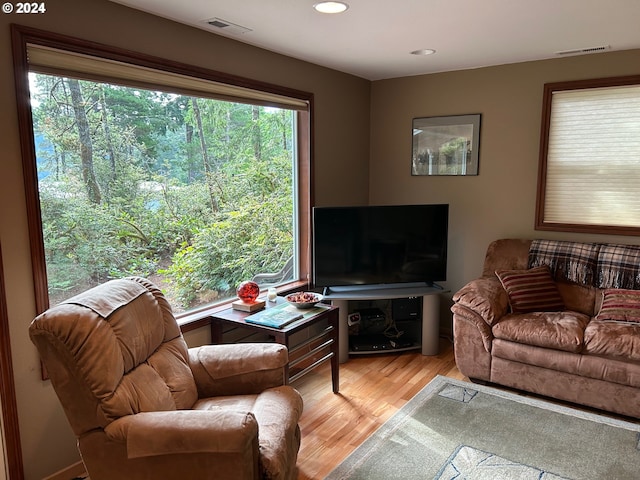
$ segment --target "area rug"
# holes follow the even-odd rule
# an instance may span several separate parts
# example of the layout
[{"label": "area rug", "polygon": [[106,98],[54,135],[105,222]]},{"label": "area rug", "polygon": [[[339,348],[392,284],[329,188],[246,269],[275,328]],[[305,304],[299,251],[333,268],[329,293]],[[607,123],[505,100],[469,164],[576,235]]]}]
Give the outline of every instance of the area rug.
[{"label": "area rug", "polygon": [[326,480],[388,480],[392,479],[477,480],[627,480],[640,478],[640,424],[624,421],[522,396],[498,389],[438,376],[432,381],[329,474]]}]

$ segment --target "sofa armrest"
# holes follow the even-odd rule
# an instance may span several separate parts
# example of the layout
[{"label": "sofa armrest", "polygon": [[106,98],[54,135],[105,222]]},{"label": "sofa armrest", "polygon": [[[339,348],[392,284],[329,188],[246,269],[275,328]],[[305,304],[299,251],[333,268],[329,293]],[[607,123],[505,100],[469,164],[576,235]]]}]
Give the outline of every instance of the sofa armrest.
[{"label": "sofa armrest", "polygon": [[497,277],[483,277],[472,281],[454,294],[453,299],[454,303],[470,310],[482,318],[488,325],[492,326],[502,317],[507,313],[509,306],[509,302],[507,293],[500,282]]},{"label": "sofa armrest", "polygon": [[288,363],[288,350],[284,345],[273,343],[241,343],[235,344],[207,345],[189,349],[189,362],[200,398],[222,395],[230,395],[259,393],[267,389],[285,384],[285,367]]},{"label": "sofa armrest", "polygon": [[258,444],[258,425],[253,413],[234,410],[179,410],[175,411],[145,412],[119,418],[104,428],[107,436],[117,442],[126,442],[128,459],[162,455],[205,453],[219,453],[223,454],[236,453],[250,454],[253,449],[257,456]]}]

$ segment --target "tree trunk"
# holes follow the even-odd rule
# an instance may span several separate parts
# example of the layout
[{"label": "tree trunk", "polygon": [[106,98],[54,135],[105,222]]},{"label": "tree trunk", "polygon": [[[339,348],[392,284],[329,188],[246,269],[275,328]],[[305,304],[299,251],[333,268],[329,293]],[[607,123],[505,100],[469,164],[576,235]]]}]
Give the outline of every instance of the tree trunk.
[{"label": "tree trunk", "polygon": [[284,109],[279,113],[281,113],[280,124],[281,124],[282,134],[282,145],[284,150],[289,150],[289,146],[287,142],[287,113]]},{"label": "tree trunk", "polygon": [[117,178],[116,160],[116,156],[111,136],[111,131],[109,122],[107,104],[105,95],[104,86],[100,85],[100,96],[101,118],[110,168],[110,178],[108,182],[105,182],[105,190],[104,192],[108,199],[112,197],[111,187],[115,182]]},{"label": "tree trunk", "polygon": [[92,143],[89,126],[84,106],[84,102],[78,80],[74,79],[68,79],[68,81],[80,143],[80,151],[82,166],[82,175],[89,199],[93,204],[101,204],[101,195],[99,186],[96,180],[93,164],[93,156]]},{"label": "tree trunk", "polygon": [[261,138],[259,120],[259,113],[260,115],[259,107],[254,105],[252,108],[252,137],[254,153],[256,160],[261,160]]},{"label": "tree trunk", "polygon": [[212,174],[210,170],[210,166],[207,151],[205,138],[202,124],[202,120],[200,111],[197,100],[196,98],[192,98],[192,105],[197,126],[201,149],[206,183],[209,190],[209,193],[212,211],[217,213],[218,209],[218,205],[212,183]]},{"label": "tree trunk", "polygon": [[101,117],[106,144],[111,172],[111,180],[115,180],[117,175],[116,172],[116,156],[112,141],[108,115],[108,111],[105,96],[104,87],[101,86],[100,91]]},{"label": "tree trunk", "polygon": [[194,156],[193,135],[194,131],[193,126],[189,123],[185,121],[185,133],[186,149],[187,173],[189,184],[195,179],[197,174],[196,163]]}]

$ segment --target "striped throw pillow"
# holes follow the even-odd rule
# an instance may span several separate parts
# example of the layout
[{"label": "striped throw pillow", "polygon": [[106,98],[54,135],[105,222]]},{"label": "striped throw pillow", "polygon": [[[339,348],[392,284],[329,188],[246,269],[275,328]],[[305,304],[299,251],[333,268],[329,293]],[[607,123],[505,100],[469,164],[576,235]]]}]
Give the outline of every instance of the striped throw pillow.
[{"label": "striped throw pillow", "polygon": [[557,287],[552,277],[548,266],[544,265],[526,270],[504,270],[495,272],[502,284],[508,295],[512,313],[559,311],[564,310],[564,303]]},{"label": "striped throw pillow", "polygon": [[596,320],[611,320],[629,322],[636,322],[640,323],[640,290],[616,289],[605,289],[603,292],[603,299],[601,308],[596,316]]}]

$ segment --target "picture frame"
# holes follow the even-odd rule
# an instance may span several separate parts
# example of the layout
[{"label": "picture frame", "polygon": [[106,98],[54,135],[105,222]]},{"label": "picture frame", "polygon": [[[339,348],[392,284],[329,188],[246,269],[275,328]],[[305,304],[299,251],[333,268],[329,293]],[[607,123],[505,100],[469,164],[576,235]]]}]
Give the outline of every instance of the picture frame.
[{"label": "picture frame", "polygon": [[463,115],[414,118],[412,125],[412,148],[411,171],[412,176],[433,175],[460,176],[465,175],[478,175],[480,126],[481,114]]}]

